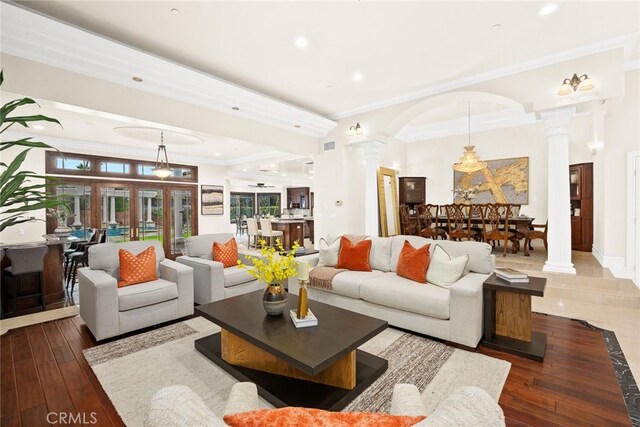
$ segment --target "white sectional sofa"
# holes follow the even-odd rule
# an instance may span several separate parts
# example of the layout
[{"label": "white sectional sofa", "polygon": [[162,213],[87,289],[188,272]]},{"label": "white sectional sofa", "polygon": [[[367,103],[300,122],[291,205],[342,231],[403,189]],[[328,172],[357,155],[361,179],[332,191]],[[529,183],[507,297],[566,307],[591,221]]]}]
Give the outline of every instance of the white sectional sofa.
[{"label": "white sectional sofa", "polygon": [[[386,238],[373,237],[370,258],[371,272],[346,271],[334,276],[331,290],[310,288],[308,298],[385,320],[392,325],[470,347],[476,347],[482,337],[483,305],[483,282],[493,271],[496,262],[489,244],[470,241],[462,242],[426,239],[421,237],[400,235]],[[469,260],[465,274],[448,289],[430,284],[421,284],[396,275],[396,264],[406,239],[416,248],[431,242],[431,253],[438,244],[453,258],[468,254]],[[297,281],[291,279],[288,291],[298,295],[299,289]]]},{"label": "white sectional sofa", "polygon": [[[263,290],[265,285],[257,280],[244,269],[237,266],[224,268],[222,263],[212,260],[213,242],[224,243],[231,239],[234,235],[230,233],[217,233],[189,237],[185,243],[186,255],[175,258],[177,262],[193,268],[194,272],[194,301],[198,304],[204,304],[258,290]],[[239,259],[250,266],[252,261],[246,258],[247,253],[239,247],[238,253]]]}]

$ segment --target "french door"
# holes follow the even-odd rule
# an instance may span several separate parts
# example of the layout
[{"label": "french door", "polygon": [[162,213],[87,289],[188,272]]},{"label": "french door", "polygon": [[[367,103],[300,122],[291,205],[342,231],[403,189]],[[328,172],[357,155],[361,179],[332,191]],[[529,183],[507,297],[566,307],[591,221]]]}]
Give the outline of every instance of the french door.
[{"label": "french door", "polygon": [[[197,186],[159,183],[126,182],[122,181],[97,182],[93,180],[65,179],[65,183],[56,187],[57,194],[70,205],[71,214],[67,224],[73,228],[73,234],[84,239],[89,228],[97,228],[107,232],[107,242],[122,242],[144,240],[156,240],[162,243],[167,258],[173,259],[183,253],[185,239],[197,233]],[[49,234],[58,225],[50,218],[47,225]]]}]

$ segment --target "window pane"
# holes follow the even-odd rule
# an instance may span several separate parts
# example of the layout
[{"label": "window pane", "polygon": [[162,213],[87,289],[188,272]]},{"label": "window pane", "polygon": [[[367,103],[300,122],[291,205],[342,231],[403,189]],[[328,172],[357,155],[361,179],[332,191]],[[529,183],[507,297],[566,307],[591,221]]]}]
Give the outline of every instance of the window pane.
[{"label": "window pane", "polygon": [[77,170],[87,170],[87,171],[91,169],[91,162],[87,160],[66,158],[62,157],[58,157],[56,160],[56,169]]},{"label": "window pane", "polygon": [[154,167],[155,166],[147,165],[139,165],[138,168],[138,175],[153,175],[152,170]]},{"label": "window pane", "polygon": [[100,162],[100,168],[101,172],[112,173],[125,174],[129,174],[130,170],[130,165],[126,163],[118,162]]},{"label": "window pane", "polygon": [[268,215],[273,216],[280,213],[280,193],[263,193],[257,194],[258,206],[258,211],[260,215]]}]

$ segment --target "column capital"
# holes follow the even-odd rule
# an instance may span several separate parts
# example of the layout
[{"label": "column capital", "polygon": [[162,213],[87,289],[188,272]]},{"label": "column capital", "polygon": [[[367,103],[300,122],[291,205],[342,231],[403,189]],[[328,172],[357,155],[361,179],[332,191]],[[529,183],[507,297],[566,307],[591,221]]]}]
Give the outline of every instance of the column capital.
[{"label": "column capital", "polygon": [[359,148],[363,150],[365,160],[377,160],[378,157],[386,143],[377,140],[369,139],[355,142],[345,145],[350,148]]},{"label": "column capital", "polygon": [[544,111],[539,114],[544,124],[547,136],[564,135],[569,134],[569,126],[572,119],[575,115],[576,107],[566,107],[568,108],[563,108]]}]

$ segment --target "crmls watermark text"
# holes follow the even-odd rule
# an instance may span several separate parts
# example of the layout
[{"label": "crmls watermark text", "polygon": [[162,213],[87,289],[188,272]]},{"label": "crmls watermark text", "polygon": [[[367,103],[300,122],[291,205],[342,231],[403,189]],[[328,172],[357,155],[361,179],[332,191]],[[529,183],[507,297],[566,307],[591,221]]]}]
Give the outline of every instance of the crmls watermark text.
[{"label": "crmls watermark text", "polygon": [[47,414],[46,419],[47,422],[52,425],[66,425],[70,424],[93,425],[97,424],[98,420],[95,412],[89,412],[91,413],[83,412],[74,413],[70,412],[51,412]]}]

